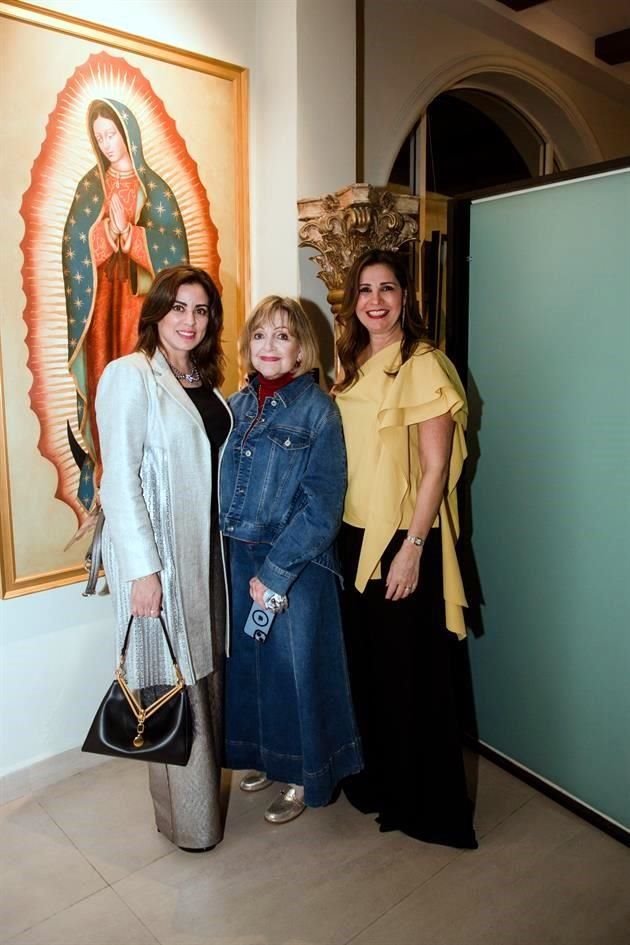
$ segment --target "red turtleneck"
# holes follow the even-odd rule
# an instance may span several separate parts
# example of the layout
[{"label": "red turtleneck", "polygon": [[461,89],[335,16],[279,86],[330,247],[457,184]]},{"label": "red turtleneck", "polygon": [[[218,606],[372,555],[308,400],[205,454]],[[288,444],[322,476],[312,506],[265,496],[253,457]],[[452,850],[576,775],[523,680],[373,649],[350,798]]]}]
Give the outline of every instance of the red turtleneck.
[{"label": "red turtleneck", "polygon": [[288,372],[272,379],[266,379],[259,373],[256,374],[259,381],[258,396],[258,403],[259,413],[262,408],[267,397],[271,397],[280,389],[295,379],[295,374]]}]

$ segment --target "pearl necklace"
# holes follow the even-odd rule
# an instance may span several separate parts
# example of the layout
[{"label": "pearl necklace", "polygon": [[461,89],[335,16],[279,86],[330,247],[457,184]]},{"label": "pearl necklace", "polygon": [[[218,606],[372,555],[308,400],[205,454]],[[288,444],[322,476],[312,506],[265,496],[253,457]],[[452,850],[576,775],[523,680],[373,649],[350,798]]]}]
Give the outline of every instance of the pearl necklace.
[{"label": "pearl necklace", "polygon": [[198,368],[194,364],[190,373],[180,372],[166,359],[173,374],[178,381],[184,381],[191,384],[199,383],[201,379]]}]

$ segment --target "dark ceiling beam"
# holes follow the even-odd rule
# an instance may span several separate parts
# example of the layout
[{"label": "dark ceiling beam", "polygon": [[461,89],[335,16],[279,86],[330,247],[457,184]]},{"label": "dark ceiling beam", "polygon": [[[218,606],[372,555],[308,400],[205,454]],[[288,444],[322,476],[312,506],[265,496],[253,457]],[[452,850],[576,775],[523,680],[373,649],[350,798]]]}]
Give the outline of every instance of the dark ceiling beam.
[{"label": "dark ceiling beam", "polygon": [[596,38],[595,43],[595,56],[605,62],[611,65],[616,65],[630,61],[630,28],[628,28]]},{"label": "dark ceiling beam", "polygon": [[512,10],[518,12],[541,4],[542,3],[546,2],[546,0],[498,0],[496,1],[508,7]]}]

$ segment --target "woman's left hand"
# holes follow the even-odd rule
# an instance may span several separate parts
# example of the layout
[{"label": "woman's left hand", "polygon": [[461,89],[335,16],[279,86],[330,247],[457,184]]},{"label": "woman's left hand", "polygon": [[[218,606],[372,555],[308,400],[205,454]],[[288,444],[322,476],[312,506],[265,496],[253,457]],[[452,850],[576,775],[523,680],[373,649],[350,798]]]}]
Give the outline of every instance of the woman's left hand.
[{"label": "woman's left hand", "polygon": [[263,596],[268,589],[257,577],[250,579],[249,585],[250,595],[255,602],[263,609],[265,606]]},{"label": "woman's left hand", "polygon": [[405,541],[392,562],[386,580],[386,587],[385,600],[399,601],[408,597],[415,591],[418,584],[419,578],[420,561],[422,548]]}]

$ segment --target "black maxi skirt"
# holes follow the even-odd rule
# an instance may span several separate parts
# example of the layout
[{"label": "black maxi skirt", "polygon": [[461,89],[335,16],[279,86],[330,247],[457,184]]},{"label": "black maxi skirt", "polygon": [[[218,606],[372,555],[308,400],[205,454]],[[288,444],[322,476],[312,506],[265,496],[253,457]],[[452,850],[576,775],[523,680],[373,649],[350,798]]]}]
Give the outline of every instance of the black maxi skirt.
[{"label": "black maxi skirt", "polygon": [[363,813],[376,813],[381,831],[399,830],[422,841],[469,849],[478,847],[472,823],[472,805],[468,797],[451,671],[451,649],[458,642],[445,627],[442,582],[441,542],[439,529],[432,529],[422,553],[419,587],[408,599],[396,602],[385,601],[385,577],[406,533],[400,530],[391,541],[382,559],[382,579],[371,580],[363,593],[357,592],[354,583],[364,531],[343,523],[338,540],[344,580],[342,605],[351,687],[364,754],[365,770],[344,780],[343,789],[350,803]]}]

